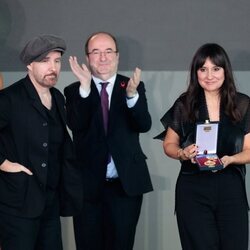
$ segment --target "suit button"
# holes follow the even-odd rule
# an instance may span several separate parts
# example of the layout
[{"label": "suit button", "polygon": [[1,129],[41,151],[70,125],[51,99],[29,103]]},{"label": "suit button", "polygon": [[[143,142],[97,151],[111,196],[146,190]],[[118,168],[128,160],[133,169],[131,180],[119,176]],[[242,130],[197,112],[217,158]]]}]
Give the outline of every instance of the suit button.
[{"label": "suit button", "polygon": [[45,122],[42,124],[44,127],[48,125],[48,124],[49,123]]},{"label": "suit button", "polygon": [[46,167],[48,165],[46,163],[42,163],[41,165],[42,167]]},{"label": "suit button", "polygon": [[47,143],[43,143],[43,147],[47,147],[49,145]]}]

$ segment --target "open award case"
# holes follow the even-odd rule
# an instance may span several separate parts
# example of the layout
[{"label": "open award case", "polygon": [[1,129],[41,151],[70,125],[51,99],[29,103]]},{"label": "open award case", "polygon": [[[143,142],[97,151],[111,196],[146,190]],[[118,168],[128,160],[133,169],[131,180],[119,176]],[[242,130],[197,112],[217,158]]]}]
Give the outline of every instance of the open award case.
[{"label": "open award case", "polygon": [[223,165],[216,153],[217,149],[218,128],[219,124],[216,122],[210,122],[206,121],[205,123],[201,124],[197,124],[196,129],[196,144],[198,147],[198,151],[197,155],[195,159],[201,171],[215,170],[219,170],[223,169]]}]

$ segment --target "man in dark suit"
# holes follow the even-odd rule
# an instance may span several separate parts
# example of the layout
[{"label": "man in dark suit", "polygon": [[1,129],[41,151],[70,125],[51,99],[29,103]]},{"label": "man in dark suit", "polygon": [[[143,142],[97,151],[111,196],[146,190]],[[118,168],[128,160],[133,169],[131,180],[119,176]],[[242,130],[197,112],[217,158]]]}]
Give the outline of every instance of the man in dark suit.
[{"label": "man in dark suit", "polygon": [[[146,162],[146,157],[141,148],[139,141],[139,134],[148,131],[151,126],[151,118],[148,110],[145,92],[144,83],[140,81],[141,70],[136,68],[131,78],[117,74],[119,55],[116,39],[110,34],[105,32],[99,32],[90,36],[85,45],[85,50],[88,67],[84,64],[79,65],[76,57],[70,57],[69,61],[73,72],[79,80],[65,88],[67,114],[69,126],[73,133],[73,140],[77,153],[77,157],[82,169],[84,188],[84,199],[82,213],[74,218],[74,225],[77,250],[128,250],[133,249],[135,232],[141,209],[143,193],[152,191],[152,186]],[[108,117],[105,115],[108,105]]]},{"label": "man in dark suit", "polygon": [[73,150],[73,144],[66,128],[66,118],[63,95],[54,87],[59,76],[61,65],[61,57],[66,48],[65,41],[54,35],[41,35],[30,40],[23,50],[20,57],[27,67],[28,73],[26,77],[0,91],[0,235],[3,250],[62,250],[62,245],[60,219],[60,214],[64,216],[74,215],[80,211],[82,203],[82,188]]}]

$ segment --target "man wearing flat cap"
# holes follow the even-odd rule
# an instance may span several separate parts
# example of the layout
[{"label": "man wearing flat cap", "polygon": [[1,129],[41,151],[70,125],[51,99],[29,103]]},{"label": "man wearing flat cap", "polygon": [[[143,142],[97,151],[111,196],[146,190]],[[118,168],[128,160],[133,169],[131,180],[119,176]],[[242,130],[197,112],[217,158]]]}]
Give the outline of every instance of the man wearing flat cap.
[{"label": "man wearing flat cap", "polygon": [[64,96],[55,88],[61,68],[61,57],[66,49],[65,40],[53,35],[41,35],[30,40],[20,54],[20,59],[27,67],[27,76],[6,88],[0,91],[0,238],[2,242],[2,249],[7,250],[62,250],[60,216],[71,216],[77,214],[82,205],[81,182],[80,176],[75,160],[72,141],[67,131],[65,119]]}]

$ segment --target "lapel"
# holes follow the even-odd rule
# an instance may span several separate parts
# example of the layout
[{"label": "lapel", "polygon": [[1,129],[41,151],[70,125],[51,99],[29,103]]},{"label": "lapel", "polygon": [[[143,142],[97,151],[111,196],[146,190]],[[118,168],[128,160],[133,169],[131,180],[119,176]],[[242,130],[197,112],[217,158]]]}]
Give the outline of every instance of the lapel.
[{"label": "lapel", "polygon": [[91,83],[91,92],[93,96],[93,98],[98,99],[101,104],[100,100],[100,96],[98,90],[94,81],[93,80],[92,78]]},{"label": "lapel", "polygon": [[121,105],[126,105],[126,88],[128,80],[120,76],[122,75],[117,74],[112,93],[110,106],[109,115],[109,128],[113,126],[115,124],[116,120],[116,115],[119,110]]},{"label": "lapel", "polygon": [[[103,133],[105,134],[103,122],[102,109],[101,104],[101,100],[100,95],[95,83],[92,78],[91,83],[90,101],[93,106],[94,105],[93,107],[95,111],[93,114],[95,114],[95,118],[99,125],[100,124],[101,130],[103,127]],[[76,89],[77,93],[79,92],[79,88]]]},{"label": "lapel", "polygon": [[111,98],[110,108],[110,112],[112,112],[112,111],[121,100],[123,93],[123,88],[121,88],[120,84],[121,80],[119,75],[117,75],[114,85]]},{"label": "lapel", "polygon": [[[48,118],[45,109],[41,102],[40,98],[36,90],[29,77],[30,76],[27,76],[24,81],[24,84],[32,105],[47,121]],[[51,93],[53,99],[54,98],[56,106],[59,111],[60,116],[65,124],[66,124],[65,108],[64,103],[63,104],[60,100],[60,97],[56,91],[54,87],[50,89]]]},{"label": "lapel", "polygon": [[59,114],[64,124],[66,124],[66,112],[64,103],[62,103],[61,99],[58,92],[57,92],[55,88],[51,88],[50,90],[51,92],[52,98],[54,98],[55,102],[55,104],[59,112]]},{"label": "lapel", "polygon": [[28,75],[27,75],[25,79],[24,80],[24,85],[26,89],[27,93],[32,105],[46,120],[48,119],[43,105],[42,104],[38,94],[35,88]]}]

